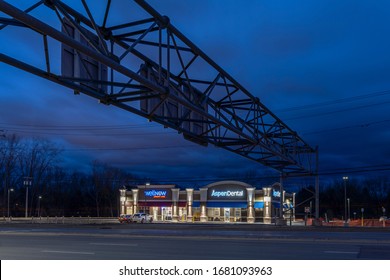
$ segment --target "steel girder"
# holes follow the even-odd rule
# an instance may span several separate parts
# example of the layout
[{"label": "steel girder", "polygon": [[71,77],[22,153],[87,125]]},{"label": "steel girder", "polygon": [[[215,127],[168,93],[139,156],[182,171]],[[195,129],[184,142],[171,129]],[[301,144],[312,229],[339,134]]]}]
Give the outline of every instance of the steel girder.
[{"label": "steel girder", "polygon": [[[255,97],[218,65],[171,24],[169,18],[160,14],[143,0],[134,0],[133,6],[140,11],[129,10],[129,19],[120,23],[110,23],[110,11],[113,3],[109,0],[103,6],[104,16],[99,24],[85,0],[81,0],[83,9],[77,10],[58,0],[40,1],[23,11],[8,3],[0,0],[0,9],[7,17],[0,16],[0,30],[10,27],[30,32],[42,37],[42,58],[45,62],[44,66],[37,66],[1,52],[0,61],[42,77],[72,89],[76,93],[83,93],[97,99],[104,104],[116,106],[154,121],[183,133],[185,138],[203,145],[212,144],[243,156],[286,174],[314,175],[317,171],[315,159],[316,150],[312,148]],[[85,75],[67,75],[53,71],[53,64],[50,60],[53,49],[49,44],[65,46],[76,57],[80,58],[80,71],[85,71]],[[107,68],[108,78],[97,78],[88,71],[87,60],[99,63]],[[56,23],[46,22],[49,14],[55,16]],[[69,34],[76,31],[80,34],[81,40]],[[43,17],[41,13],[34,14],[37,9],[46,9]]]}]

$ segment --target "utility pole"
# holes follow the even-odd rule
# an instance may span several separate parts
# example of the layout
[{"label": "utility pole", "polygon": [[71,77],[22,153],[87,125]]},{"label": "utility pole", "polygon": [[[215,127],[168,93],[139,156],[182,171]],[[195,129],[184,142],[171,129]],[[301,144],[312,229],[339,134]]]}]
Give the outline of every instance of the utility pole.
[{"label": "utility pole", "polygon": [[8,218],[10,218],[10,192],[12,192],[15,190],[12,188],[10,189],[8,189],[8,198],[7,211],[8,209],[7,214]]},{"label": "utility pole", "polygon": [[343,177],[344,185],[344,226],[348,226],[348,222],[347,207],[347,185],[348,177],[346,176]]},{"label": "utility pole", "polygon": [[319,150],[317,145],[315,150],[316,160],[316,166],[315,183],[315,219],[319,220]]}]

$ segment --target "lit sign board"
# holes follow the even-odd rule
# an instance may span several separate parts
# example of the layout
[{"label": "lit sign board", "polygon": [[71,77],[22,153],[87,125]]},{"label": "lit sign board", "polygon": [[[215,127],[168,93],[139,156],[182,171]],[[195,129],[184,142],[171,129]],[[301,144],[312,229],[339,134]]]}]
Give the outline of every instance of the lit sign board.
[{"label": "lit sign board", "polygon": [[220,185],[212,187],[209,188],[207,194],[207,199],[210,200],[239,200],[246,201],[247,199],[247,192],[246,187],[245,187],[238,185],[229,185],[225,184],[227,185]]},{"label": "lit sign board", "polygon": [[277,190],[273,190],[272,196],[275,197],[281,197],[281,192]]},{"label": "lit sign board", "polygon": [[239,197],[241,198],[245,195],[244,194],[243,190],[231,191],[230,190],[226,191],[219,191],[213,190],[211,194],[211,197]]},{"label": "lit sign board", "polygon": [[159,199],[163,199],[167,198],[167,190],[145,190],[144,193],[145,197],[148,198]]}]

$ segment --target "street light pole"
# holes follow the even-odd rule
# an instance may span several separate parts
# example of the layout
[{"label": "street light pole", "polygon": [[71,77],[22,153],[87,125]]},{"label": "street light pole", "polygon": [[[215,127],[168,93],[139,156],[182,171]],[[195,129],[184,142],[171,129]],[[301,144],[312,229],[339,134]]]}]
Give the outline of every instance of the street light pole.
[{"label": "street light pole", "polygon": [[39,196],[38,199],[38,217],[40,217],[40,202],[42,198],[42,196]]},{"label": "street light pole", "polygon": [[26,195],[25,210],[25,218],[29,217],[28,216],[28,185],[26,185]]},{"label": "street light pole", "polygon": [[8,208],[7,215],[9,219],[10,216],[10,192],[12,192],[15,190],[12,188],[10,189],[8,189],[8,201],[7,210]]},{"label": "street light pole", "polygon": [[150,186],[150,182],[148,182],[145,184],[144,195],[144,212],[146,215],[146,197],[145,192],[146,188]]},{"label": "street light pole", "polygon": [[350,198],[347,198],[348,208],[348,222],[350,222]]},{"label": "street light pole", "polygon": [[25,218],[29,217],[28,216],[28,187],[32,185],[32,179],[29,177],[25,177],[24,182],[23,180],[23,184],[26,188],[26,196],[25,213]]},{"label": "street light pole", "polygon": [[345,209],[344,214],[344,226],[348,226],[347,209],[347,192],[346,192],[348,177],[346,176],[343,177],[344,185],[344,211]]}]

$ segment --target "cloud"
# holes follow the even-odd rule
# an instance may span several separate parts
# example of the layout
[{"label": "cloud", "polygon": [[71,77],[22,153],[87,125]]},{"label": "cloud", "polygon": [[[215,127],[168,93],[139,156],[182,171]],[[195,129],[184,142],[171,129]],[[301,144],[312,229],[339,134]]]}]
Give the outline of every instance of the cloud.
[{"label": "cloud", "polygon": [[[389,152],[389,122],[380,122],[388,119],[388,94],[360,100],[283,112],[291,107],[329,102],[390,89],[390,57],[388,53],[390,41],[387,35],[390,30],[389,1],[366,2],[346,1],[244,1],[197,1],[149,0],[150,4],[162,14],[168,15],[175,26],[209,56],[298,133],[309,132],[302,137],[313,146],[320,145],[320,165],[324,170],[338,167],[363,166],[387,163]],[[199,147],[182,139],[182,136],[135,115],[115,107],[98,104],[96,100],[83,95],[75,96],[72,91],[40,78],[0,63],[0,127],[25,135],[41,135],[59,142],[65,149],[65,163],[72,167],[80,166],[87,169],[92,160],[97,159],[132,170],[147,177],[213,176],[243,173],[252,169],[264,169],[261,165],[221,149]],[[1,51],[12,56],[17,56],[38,66],[45,67],[43,58],[42,39],[15,28],[5,28],[0,34],[8,42],[0,47]],[[123,23],[128,18],[139,19],[146,16],[146,12],[137,12],[138,6],[132,2],[121,5],[115,2],[109,18],[109,23]],[[59,71],[59,45],[50,42],[53,70]],[[97,20],[102,21],[104,6],[92,7]],[[214,75],[197,64],[194,70],[202,74]],[[139,70],[138,60],[129,59],[133,71]],[[70,6],[81,7],[79,1],[67,1]],[[44,16],[45,10],[43,6],[33,14]],[[358,127],[368,123],[379,123],[368,127]]]}]

